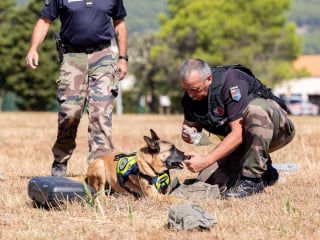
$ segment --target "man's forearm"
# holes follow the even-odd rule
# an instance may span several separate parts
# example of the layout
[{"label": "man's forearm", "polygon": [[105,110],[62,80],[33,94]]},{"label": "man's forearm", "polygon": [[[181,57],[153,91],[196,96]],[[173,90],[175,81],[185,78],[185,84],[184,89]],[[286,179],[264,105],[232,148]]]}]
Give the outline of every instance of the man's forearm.
[{"label": "man's forearm", "polygon": [[242,132],[243,132],[241,123],[243,119],[239,119],[231,123],[230,126],[232,130],[220,143],[219,145],[218,145],[207,154],[206,157],[208,159],[209,165],[227,156],[240,146],[243,140]]},{"label": "man's forearm", "polygon": [[51,20],[50,22],[48,19],[40,18],[37,22],[34,28],[31,39],[30,45],[30,49],[36,50],[39,46],[44,40],[47,34],[49,28],[51,24]]},{"label": "man's forearm", "polygon": [[117,43],[119,54],[119,56],[127,56],[127,33],[126,24],[123,18],[119,20],[115,20],[114,23],[116,37],[115,38]]}]

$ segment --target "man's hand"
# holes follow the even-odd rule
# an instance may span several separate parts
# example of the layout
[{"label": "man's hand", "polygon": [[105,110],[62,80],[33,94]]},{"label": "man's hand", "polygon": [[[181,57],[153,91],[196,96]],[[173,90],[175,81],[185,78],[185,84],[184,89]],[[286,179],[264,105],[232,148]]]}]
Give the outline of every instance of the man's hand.
[{"label": "man's hand", "polygon": [[190,157],[190,159],[186,160],[184,160],[184,162],[186,166],[191,172],[196,173],[201,171],[210,165],[206,159],[206,158],[197,153],[193,152],[188,152],[190,153],[185,153],[185,155]]},{"label": "man's hand", "polygon": [[126,60],[122,59],[121,58],[118,62],[117,66],[119,70],[120,75],[119,76],[119,80],[125,79],[123,78],[126,76],[127,72],[127,67],[128,69],[127,64],[128,64]]},{"label": "man's hand", "polygon": [[182,127],[182,138],[185,142],[190,143],[192,144],[193,142],[189,132],[190,130],[190,128],[194,131],[196,132],[197,131],[196,128],[192,128],[185,124]]},{"label": "man's hand", "polygon": [[37,51],[30,50],[27,55],[25,59],[26,61],[27,66],[32,69],[36,69],[38,65],[39,56],[37,52]]}]

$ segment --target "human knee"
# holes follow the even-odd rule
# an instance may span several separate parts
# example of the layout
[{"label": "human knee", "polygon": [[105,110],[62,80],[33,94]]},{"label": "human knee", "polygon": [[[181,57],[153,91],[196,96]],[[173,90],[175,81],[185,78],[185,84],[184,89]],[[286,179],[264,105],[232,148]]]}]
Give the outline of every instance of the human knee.
[{"label": "human knee", "polygon": [[246,107],[246,108],[243,113],[243,117],[246,119],[250,120],[251,119],[258,119],[262,117],[268,117],[268,114],[264,107],[257,104],[251,103]]},{"label": "human knee", "polygon": [[247,130],[254,127],[260,127],[266,129],[273,129],[273,125],[272,120],[269,114],[265,109],[263,106],[261,106],[253,104],[249,104],[245,110],[243,114],[243,118],[245,127]]},{"label": "human knee", "polygon": [[82,108],[81,106],[72,104],[73,105],[66,105],[66,104],[62,106],[60,111],[59,114],[59,124],[68,123],[70,124],[79,122],[81,118],[82,114]]}]

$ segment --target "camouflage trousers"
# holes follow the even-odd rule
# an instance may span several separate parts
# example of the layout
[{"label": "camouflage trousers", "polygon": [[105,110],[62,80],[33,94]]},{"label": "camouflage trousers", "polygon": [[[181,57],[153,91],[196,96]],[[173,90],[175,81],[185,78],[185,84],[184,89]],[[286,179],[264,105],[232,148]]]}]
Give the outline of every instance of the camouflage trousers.
[{"label": "camouflage trousers", "polygon": [[116,95],[119,79],[119,72],[115,64],[115,56],[110,47],[90,54],[82,53],[70,53],[64,54],[60,69],[60,75],[57,81],[57,98],[60,108],[58,116],[58,132],[56,141],[52,148],[55,161],[63,163],[69,160],[76,145],[76,136],[79,123],[85,109],[87,110],[89,122],[88,127],[88,143],[89,147],[88,164],[93,159],[112,152],[114,148],[111,139],[113,101]]},{"label": "camouflage trousers", "polygon": [[241,175],[246,177],[255,178],[260,178],[266,170],[266,162],[270,159],[271,161],[270,153],[283,147],[289,143],[293,138],[295,134],[295,128],[292,122],[288,117],[287,112],[282,109],[275,101],[268,99],[257,98],[252,100],[244,111],[243,116],[244,132],[243,130],[244,141],[237,149],[228,156],[222,159],[205,169],[199,174],[198,179],[211,184],[219,184],[219,186],[225,185],[228,187],[233,186],[237,180]]}]

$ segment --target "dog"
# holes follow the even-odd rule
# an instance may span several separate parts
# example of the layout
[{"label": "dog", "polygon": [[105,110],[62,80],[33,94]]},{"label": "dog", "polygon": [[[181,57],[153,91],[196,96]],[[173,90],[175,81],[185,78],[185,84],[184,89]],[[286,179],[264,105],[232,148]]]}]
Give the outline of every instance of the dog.
[{"label": "dog", "polygon": [[186,158],[183,152],[176,148],[174,144],[160,139],[154,130],[150,129],[151,134],[151,138],[147,136],[143,138],[146,144],[141,147],[138,151],[130,154],[124,154],[114,153],[103,156],[92,161],[87,170],[86,179],[88,184],[93,187],[95,193],[111,190],[115,192],[128,194],[132,196],[136,199],[143,197],[156,198],[160,196],[165,196],[170,197],[167,194],[170,188],[170,178],[169,169],[183,169],[183,162]]}]

